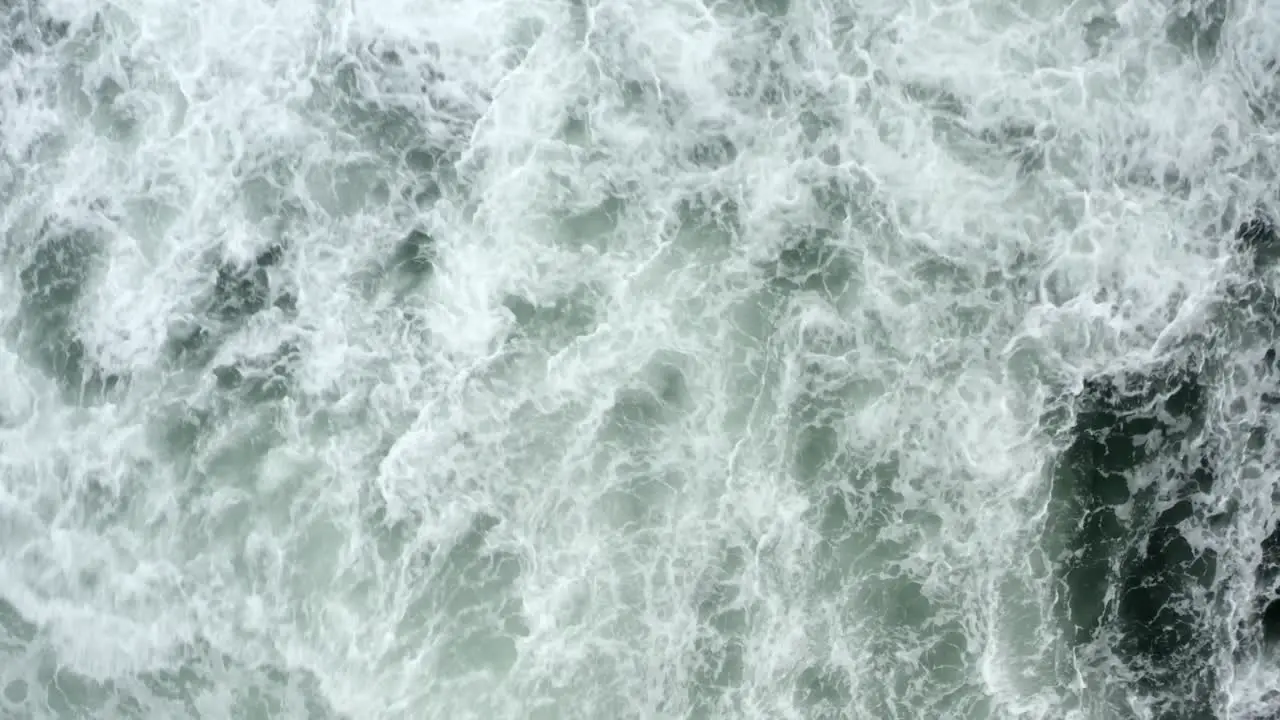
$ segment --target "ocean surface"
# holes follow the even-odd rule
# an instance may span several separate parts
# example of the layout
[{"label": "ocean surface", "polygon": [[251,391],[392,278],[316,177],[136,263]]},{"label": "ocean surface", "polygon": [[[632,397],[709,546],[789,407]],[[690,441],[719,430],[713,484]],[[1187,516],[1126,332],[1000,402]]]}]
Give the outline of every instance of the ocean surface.
[{"label": "ocean surface", "polygon": [[1274,720],[1280,717],[1280,411],[1280,235],[1280,1],[1248,0],[0,0],[0,718],[7,720],[803,720]]}]

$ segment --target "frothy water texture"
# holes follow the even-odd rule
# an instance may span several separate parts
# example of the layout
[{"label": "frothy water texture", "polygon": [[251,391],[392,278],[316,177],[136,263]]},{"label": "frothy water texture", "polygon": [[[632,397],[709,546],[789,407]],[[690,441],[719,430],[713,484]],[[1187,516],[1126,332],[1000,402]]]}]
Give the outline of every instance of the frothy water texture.
[{"label": "frothy water texture", "polygon": [[1280,4],[1270,0],[1010,0],[839,2],[835,0],[0,0],[0,718],[617,719],[1127,718],[1269,720],[1280,717],[1280,441],[1277,437],[1280,216]]}]

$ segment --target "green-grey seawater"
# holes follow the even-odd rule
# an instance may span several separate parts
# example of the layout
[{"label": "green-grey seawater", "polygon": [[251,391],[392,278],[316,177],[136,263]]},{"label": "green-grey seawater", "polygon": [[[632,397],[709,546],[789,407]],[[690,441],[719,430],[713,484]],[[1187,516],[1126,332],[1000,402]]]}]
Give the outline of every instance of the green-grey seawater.
[{"label": "green-grey seawater", "polygon": [[1266,0],[843,2],[832,0],[221,0],[0,0],[0,717],[18,720],[106,719],[547,720],[1036,719],[1266,720],[1280,715],[1280,512],[1274,405],[1280,153],[1280,5]]}]

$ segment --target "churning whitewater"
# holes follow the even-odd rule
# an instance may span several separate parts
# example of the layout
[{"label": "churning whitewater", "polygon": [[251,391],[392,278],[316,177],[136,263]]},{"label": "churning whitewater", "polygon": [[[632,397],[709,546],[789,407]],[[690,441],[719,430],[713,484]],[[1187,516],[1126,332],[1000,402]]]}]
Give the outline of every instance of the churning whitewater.
[{"label": "churning whitewater", "polygon": [[1280,417],[1280,235],[1280,4],[1267,0],[879,0],[0,0],[0,718],[83,719],[551,720],[1042,719],[1271,720],[1280,716]]}]

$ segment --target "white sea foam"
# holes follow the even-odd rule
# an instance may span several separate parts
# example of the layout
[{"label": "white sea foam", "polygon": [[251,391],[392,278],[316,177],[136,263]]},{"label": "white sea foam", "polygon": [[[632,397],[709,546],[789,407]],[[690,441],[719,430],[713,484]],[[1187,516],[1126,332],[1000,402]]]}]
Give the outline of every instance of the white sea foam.
[{"label": "white sea foam", "polygon": [[[1212,664],[1221,670],[1217,716],[1248,719],[1275,712],[1278,669],[1249,633],[1261,543],[1274,524],[1275,448],[1247,442],[1253,427],[1270,425],[1255,364],[1270,340],[1225,299],[1249,272],[1229,236],[1256,207],[1276,208],[1278,22],[1275,3],[1011,2],[840,4],[815,0],[724,2],[399,2],[19,0],[0,9],[0,255],[0,704],[6,717],[670,718],[1139,717],[1152,702],[1104,638],[1081,646],[1066,625],[1054,568],[1065,539],[1053,535],[1055,465],[1067,443],[1063,398],[1090,377],[1208,353],[1214,365],[1208,425],[1222,461],[1211,498],[1229,519],[1187,532],[1190,544],[1219,551]],[[1178,16],[1192,8],[1229,11],[1216,34]]]}]

